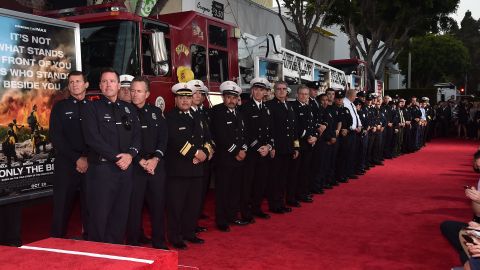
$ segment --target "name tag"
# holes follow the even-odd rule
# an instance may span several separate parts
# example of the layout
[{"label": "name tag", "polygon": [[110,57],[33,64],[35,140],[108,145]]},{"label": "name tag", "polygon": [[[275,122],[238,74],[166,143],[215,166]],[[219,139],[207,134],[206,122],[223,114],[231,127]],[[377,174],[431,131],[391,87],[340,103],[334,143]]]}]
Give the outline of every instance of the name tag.
[{"label": "name tag", "polygon": [[111,117],[109,116],[104,116],[104,119],[111,119]]},{"label": "name tag", "polygon": [[179,127],[179,130],[185,130],[187,128],[185,127]]},{"label": "name tag", "polygon": [[146,129],[148,127],[146,126],[141,126],[142,129]]},{"label": "name tag", "polygon": [[229,121],[225,124],[229,125],[227,124],[233,124],[231,123],[233,122]]},{"label": "name tag", "polygon": [[65,112],[66,115],[73,114],[73,112]]},{"label": "name tag", "polygon": [[259,116],[257,115],[253,115],[252,118],[257,118]]}]

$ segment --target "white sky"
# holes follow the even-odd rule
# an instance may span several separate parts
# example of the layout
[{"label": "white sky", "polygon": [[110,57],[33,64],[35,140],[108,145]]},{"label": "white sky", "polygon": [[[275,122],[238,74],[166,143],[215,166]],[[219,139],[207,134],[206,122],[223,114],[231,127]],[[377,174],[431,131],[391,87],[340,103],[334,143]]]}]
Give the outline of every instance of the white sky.
[{"label": "white sky", "polygon": [[479,19],[480,15],[480,1],[478,0],[460,0],[460,1],[456,14],[452,14],[452,16],[460,25],[460,23],[463,18],[466,11],[469,10],[472,12],[472,17],[477,20]]},{"label": "white sky", "polygon": [[[460,23],[463,18],[466,11],[469,10],[472,12],[472,17],[477,20],[479,19],[480,15],[480,1],[478,0],[460,0],[460,1],[456,14],[452,14],[451,16],[460,24]],[[272,0],[273,2],[273,6],[276,7],[276,1]],[[280,1],[281,4],[284,1]]]}]

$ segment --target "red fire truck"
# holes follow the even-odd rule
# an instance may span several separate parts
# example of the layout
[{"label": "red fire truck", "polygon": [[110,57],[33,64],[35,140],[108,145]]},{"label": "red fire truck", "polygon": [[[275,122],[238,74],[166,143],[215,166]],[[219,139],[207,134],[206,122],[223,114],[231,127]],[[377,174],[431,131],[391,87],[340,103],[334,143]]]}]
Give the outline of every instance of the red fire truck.
[{"label": "red fire truck", "polygon": [[347,83],[349,87],[354,89],[368,91],[367,67],[366,62],[360,59],[353,58],[351,59],[345,59],[331,60],[327,63],[330,65],[345,72],[347,79]]},{"label": "red fire truck", "polygon": [[[139,75],[146,76],[150,81],[151,94],[149,98],[150,102],[168,110],[173,107],[173,96],[170,90],[172,85],[180,81],[186,81],[194,78],[203,80],[209,89],[214,92],[218,90],[220,83],[226,80],[236,81],[238,77],[238,42],[239,30],[229,23],[190,11],[145,18],[129,12],[123,4],[112,3],[54,11],[39,14],[45,16],[80,23],[80,28],[82,70],[87,73],[91,91],[98,91],[99,73],[104,67],[112,67],[121,74]],[[213,94],[212,99],[218,97]]]}]

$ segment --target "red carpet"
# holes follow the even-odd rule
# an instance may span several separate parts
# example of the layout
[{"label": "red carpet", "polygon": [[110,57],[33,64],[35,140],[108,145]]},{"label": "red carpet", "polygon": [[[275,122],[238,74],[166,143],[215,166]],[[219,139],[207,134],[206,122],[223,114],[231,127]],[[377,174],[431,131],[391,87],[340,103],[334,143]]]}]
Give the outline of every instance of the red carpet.
[{"label": "red carpet", "polygon": [[[245,227],[232,227],[231,233],[221,233],[214,228],[212,218],[204,222],[210,230],[200,235],[207,241],[204,245],[190,245],[188,250],[179,252],[179,264],[195,266],[204,269],[446,269],[460,264],[455,253],[441,235],[438,225],[445,219],[465,221],[472,217],[468,202],[464,197],[463,184],[475,185],[479,176],[471,171],[472,155],[479,143],[456,140],[436,140],[417,153],[405,155],[393,160],[387,160],[384,166],[374,168],[361,178],[328,191],[325,195],[315,196],[313,204],[306,204],[289,214],[272,216],[269,221],[257,220],[256,224]],[[24,238],[25,243],[48,237],[51,214],[50,205],[45,204],[25,209]],[[70,231],[79,235],[78,214]],[[208,214],[213,217],[211,202],[208,207]]]}]

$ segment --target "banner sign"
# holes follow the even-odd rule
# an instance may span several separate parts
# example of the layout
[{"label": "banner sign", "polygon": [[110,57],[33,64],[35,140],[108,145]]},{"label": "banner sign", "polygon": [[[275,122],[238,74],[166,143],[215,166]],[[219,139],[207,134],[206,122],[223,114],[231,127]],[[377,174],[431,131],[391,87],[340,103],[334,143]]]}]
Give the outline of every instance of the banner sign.
[{"label": "banner sign", "polygon": [[6,10],[0,8],[0,73],[0,138],[1,142],[0,161],[0,190],[7,190],[11,188],[21,186],[25,190],[45,187],[49,185],[49,178],[54,172],[52,147],[48,135],[50,112],[55,99],[60,99],[62,84],[71,70],[80,70],[79,29],[77,24]]},{"label": "banner sign", "polygon": [[257,75],[259,77],[266,78],[269,82],[273,83],[280,80],[283,80],[282,68],[283,62],[270,59],[262,58],[257,58],[258,60],[258,65],[259,69]]}]

